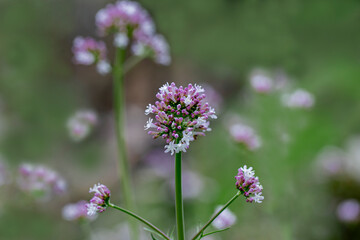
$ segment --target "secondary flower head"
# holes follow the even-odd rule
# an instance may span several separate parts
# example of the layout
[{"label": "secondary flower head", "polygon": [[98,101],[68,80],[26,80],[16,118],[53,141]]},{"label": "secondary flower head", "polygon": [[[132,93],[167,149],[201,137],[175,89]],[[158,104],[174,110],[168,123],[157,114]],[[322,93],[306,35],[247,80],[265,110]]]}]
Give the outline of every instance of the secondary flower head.
[{"label": "secondary flower head", "polygon": [[97,124],[98,120],[97,114],[94,111],[90,110],[81,110],[77,112],[71,117],[70,118],[67,123],[67,127],[69,131],[69,134],[72,140],[76,141],[80,141],[87,137],[90,133],[93,127]]},{"label": "secondary flower head", "polygon": [[355,222],[359,220],[360,218],[360,205],[358,201],[354,199],[349,199],[340,203],[337,208],[337,216],[339,219],[340,220],[344,222]]},{"label": "secondary flower head", "polygon": [[305,90],[301,89],[297,89],[297,90],[290,94],[286,94],[282,96],[282,101],[284,105],[290,108],[301,108],[306,109],[310,108],[314,105],[315,101],[314,97],[312,94]]},{"label": "secondary flower head", "polygon": [[260,71],[256,71],[251,74],[250,81],[252,87],[256,92],[261,93],[267,93],[271,91],[273,86],[273,80],[265,74]]},{"label": "secondary flower head", "polygon": [[209,106],[209,104],[203,101],[205,97],[204,90],[201,86],[189,84],[187,87],[178,87],[173,83],[169,84],[167,83],[162,86],[156,96],[159,101],[156,101],[154,105],[149,104],[145,112],[146,115],[151,114],[155,114],[155,121],[150,117],[144,128],[147,130],[151,128],[152,130],[148,132],[154,139],[161,137],[166,140],[167,144],[165,147],[165,152],[177,153],[181,151],[186,152],[191,141],[195,140],[199,136],[204,136],[206,131],[210,131],[209,124],[210,124],[209,120],[218,118],[216,117],[214,109]]},{"label": "secondary flower head", "polygon": [[241,194],[245,196],[247,202],[253,202],[261,203],[264,198],[262,195],[262,192],[263,188],[259,181],[258,177],[255,177],[255,172],[252,167],[248,168],[245,164],[245,166],[238,169],[238,173],[235,177],[236,181],[236,185],[237,189],[241,192]]},{"label": "secondary flower head", "polygon": [[[96,24],[101,35],[105,35],[111,33],[124,33],[126,38],[131,30],[135,34],[152,35],[155,31],[155,27],[153,22],[150,16],[146,10],[142,8],[140,4],[136,2],[132,1],[125,0],[123,1],[119,1],[114,4],[109,4],[104,8],[98,11],[96,15]],[[115,36],[115,41],[117,41],[116,38]]]},{"label": "secondary flower head", "polygon": [[167,42],[163,36],[159,34],[151,36],[144,36],[136,37],[136,40],[132,46],[132,51],[134,55],[141,56],[149,56],[153,58],[157,64],[168,65],[171,63],[171,57],[169,51],[169,46]]},{"label": "secondary flower head", "polygon": [[94,197],[90,200],[90,203],[86,204],[87,212],[87,216],[92,216],[96,214],[97,212],[101,212],[105,211],[107,206],[110,199],[111,194],[110,190],[104,185],[99,183],[95,184],[93,188],[90,188],[89,193],[94,193]]},{"label": "secondary flower head", "polygon": [[62,210],[62,215],[65,220],[71,221],[78,220],[82,220],[86,219],[89,220],[93,220],[96,218],[96,214],[91,216],[87,215],[87,210],[86,206],[87,202],[85,201],[78,201],[80,202],[65,205]]},{"label": "secondary flower head", "polygon": [[19,171],[18,182],[19,186],[23,191],[28,192],[32,194],[40,199],[46,200],[53,194],[61,194],[65,192],[66,188],[66,183],[64,179],[58,175],[58,173],[42,165],[23,164],[19,166],[18,173]]},{"label": "secondary flower head", "polygon": [[106,47],[105,43],[101,41],[97,41],[92,38],[88,37],[84,38],[85,37],[77,37],[74,40],[72,50],[74,54],[74,57],[75,63],[79,64],[88,65],[99,62],[101,60],[105,60],[106,58]]},{"label": "secondary flower head", "polygon": [[[237,218],[235,214],[233,213],[227,208],[212,222],[212,225],[217,229],[223,229],[231,227],[236,222]],[[223,206],[218,206],[215,211],[215,213],[219,211]]]},{"label": "secondary flower head", "polygon": [[261,147],[261,140],[260,138],[251,127],[248,126],[240,123],[239,123],[232,125],[229,130],[232,136],[235,141],[244,145],[248,150],[253,151]]}]

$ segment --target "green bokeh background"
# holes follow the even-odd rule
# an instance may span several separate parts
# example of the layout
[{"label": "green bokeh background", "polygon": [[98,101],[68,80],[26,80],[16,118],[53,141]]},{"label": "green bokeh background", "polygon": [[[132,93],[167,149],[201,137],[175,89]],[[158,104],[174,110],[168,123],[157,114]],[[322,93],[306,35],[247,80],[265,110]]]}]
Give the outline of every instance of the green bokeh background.
[{"label": "green bokeh background", "polygon": [[[203,200],[186,201],[186,226],[202,223],[210,216],[217,205],[226,202],[234,193],[234,176],[238,168],[245,164],[253,166],[264,187],[265,200],[263,204],[247,204],[240,199],[230,208],[238,217],[238,222],[232,229],[218,235],[217,239],[235,240],[250,239],[360,239],[359,225],[343,225],[336,219],[334,203],[345,197],[359,197],[360,186],[349,188],[354,195],[336,196],[327,184],[317,182],[313,159],[325,145],[343,146],[349,137],[360,133],[360,0],[315,0],[311,1],[291,0],[188,0],[179,1],[154,0],[140,2],[153,15],[159,31],[165,35],[171,47],[173,62],[170,67],[159,67],[147,59],[130,72],[127,81],[127,103],[142,108],[153,99],[157,89],[165,81],[180,83],[207,82],[222,94],[225,100],[218,119],[212,123],[213,132],[193,144],[186,160],[191,169],[216,181],[216,186],[206,185],[209,191],[216,188],[215,195],[203,195]],[[87,239],[79,225],[61,219],[61,208],[65,203],[89,198],[86,188],[99,180],[87,175],[104,166],[104,146],[101,126],[91,138],[80,144],[73,144],[68,139],[65,124],[68,117],[77,109],[84,107],[94,108],[103,116],[111,116],[111,78],[98,76],[94,69],[73,65],[71,47],[73,38],[78,35],[96,36],[94,14],[110,1],[80,0],[32,0],[26,1],[0,0],[0,97],[2,104],[1,117],[6,123],[6,129],[1,136],[0,151],[14,172],[18,164],[24,161],[47,164],[71,179],[67,196],[48,203],[35,203],[12,189],[0,188],[0,239],[10,240],[75,239]],[[248,74],[254,67],[262,67],[271,71],[281,69],[294,80],[294,85],[307,89],[316,96],[316,106],[310,111],[292,111],[280,106],[278,95],[260,96],[249,91]],[[142,153],[135,156],[132,164],[136,186],[138,211],[164,228],[173,229],[173,207],[169,199],[165,200],[155,190],[163,183],[140,178]],[[256,153],[243,152],[230,140],[225,122],[230,112],[246,118],[251,122],[263,139],[263,147]],[[109,210],[90,225],[93,230],[113,227],[126,218]],[[286,129],[292,140],[287,143],[282,141],[277,132],[279,125]],[[115,192],[120,184],[113,183],[115,199],[121,202],[121,196]],[[79,169],[77,177],[72,176],[66,169]],[[79,187],[84,175],[87,181],[83,189]]]}]

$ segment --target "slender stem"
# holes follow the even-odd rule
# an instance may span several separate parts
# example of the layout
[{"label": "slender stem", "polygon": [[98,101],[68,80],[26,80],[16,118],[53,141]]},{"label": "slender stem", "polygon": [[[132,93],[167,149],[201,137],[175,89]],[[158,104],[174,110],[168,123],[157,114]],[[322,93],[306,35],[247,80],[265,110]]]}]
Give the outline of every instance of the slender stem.
[{"label": "slender stem", "polygon": [[145,58],[147,57],[146,55],[142,55],[140,56],[132,56],[125,62],[124,67],[124,73],[126,73],[131,70],[131,69]]},{"label": "slender stem", "polygon": [[[182,165],[181,159],[181,151],[175,154],[175,196],[176,214],[177,232],[177,236],[178,236],[177,240],[185,240],[184,219],[183,201],[182,196],[182,184],[181,163]],[[178,143],[178,140],[175,142]]]},{"label": "slender stem", "polygon": [[[124,133],[125,125],[125,114],[124,73],[124,69],[125,53],[126,53],[125,49],[117,48],[116,51],[115,61],[113,70],[114,86],[114,104],[115,112],[117,145],[119,157],[119,170],[120,178],[122,186],[122,193],[124,197],[124,205],[130,209],[134,209],[134,205],[133,196],[130,177],[130,170],[128,164],[126,150],[126,145]],[[135,223],[130,222],[130,225],[134,239],[137,239],[138,234],[137,227]]]},{"label": "slender stem", "polygon": [[192,239],[193,240],[197,239],[206,229],[224,210],[238,197],[241,195],[240,191],[238,191],[222,208],[206,223]]},{"label": "slender stem", "polygon": [[108,206],[121,211],[140,221],[144,224],[146,225],[153,230],[163,237],[168,240],[170,240],[170,238],[158,228],[152,224],[148,221],[134,213],[130,211],[120,207],[111,203],[108,203]]}]

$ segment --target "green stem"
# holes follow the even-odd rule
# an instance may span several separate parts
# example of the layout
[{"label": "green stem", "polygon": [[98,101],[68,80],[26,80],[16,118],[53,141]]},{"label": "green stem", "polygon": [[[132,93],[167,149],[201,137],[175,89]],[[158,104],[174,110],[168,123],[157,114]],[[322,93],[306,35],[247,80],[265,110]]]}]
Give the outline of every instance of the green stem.
[{"label": "green stem", "polygon": [[[126,150],[126,145],[124,132],[125,126],[125,107],[124,74],[124,64],[126,51],[125,49],[117,48],[116,51],[115,61],[113,69],[114,91],[114,104],[115,112],[117,145],[119,157],[119,170],[120,178],[122,186],[122,192],[124,199],[124,205],[130,209],[134,209],[134,205],[133,196],[130,177],[130,170],[128,164]],[[138,239],[138,233],[136,224],[130,221],[130,226],[132,234],[134,239]]]},{"label": "green stem", "polygon": [[167,240],[170,240],[170,238],[158,228],[152,224],[148,221],[139,216],[134,213],[130,211],[113,204],[109,202],[108,205],[108,206],[121,211],[136,219],[140,221],[144,224],[146,225],[160,235]]},{"label": "green stem", "polygon": [[[181,161],[181,151],[175,154],[175,197],[176,213],[177,233],[177,240],[185,240],[184,219],[183,201],[182,196],[182,186]],[[178,145],[178,140],[176,142]]]},{"label": "green stem", "polygon": [[237,198],[239,197],[241,193],[238,191],[221,209],[206,223],[192,239],[193,240],[197,239],[206,229],[224,210]]}]

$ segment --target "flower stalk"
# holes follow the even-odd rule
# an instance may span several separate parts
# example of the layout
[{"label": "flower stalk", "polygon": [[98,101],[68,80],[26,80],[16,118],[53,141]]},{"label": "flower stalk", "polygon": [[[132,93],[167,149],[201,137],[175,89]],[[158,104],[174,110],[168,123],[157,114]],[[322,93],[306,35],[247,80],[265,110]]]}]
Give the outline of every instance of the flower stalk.
[{"label": "flower stalk", "polygon": [[[175,196],[176,214],[177,232],[177,236],[178,236],[177,240],[184,240],[185,231],[184,226],[184,212],[183,208],[182,189],[182,184],[181,163],[182,165],[181,158],[181,151],[179,151],[179,152],[175,154]],[[180,140],[177,140],[177,145],[179,141]]]},{"label": "flower stalk", "polygon": [[206,229],[218,216],[238,198],[241,194],[240,190],[239,192],[238,190],[237,192],[222,208],[206,223],[192,239],[193,240],[197,240],[199,236],[203,234]]},{"label": "flower stalk", "polygon": [[[114,102],[115,118],[116,132],[118,153],[119,155],[118,160],[118,164],[120,180],[122,185],[122,191],[124,198],[124,205],[130,209],[134,209],[134,205],[132,189],[131,184],[129,164],[128,165],[126,150],[126,144],[124,132],[125,126],[125,105],[124,82],[124,64],[125,60],[126,50],[121,48],[117,48],[113,70],[114,92]],[[131,221],[130,224],[132,234],[135,240],[137,239],[138,233],[136,224]]]},{"label": "flower stalk", "polygon": [[128,215],[138,220],[150,228],[165,239],[168,240],[170,240],[170,237],[169,237],[158,228],[152,224],[148,221],[141,217],[130,211],[113,204],[109,202],[108,201],[108,206],[123,212]]}]

